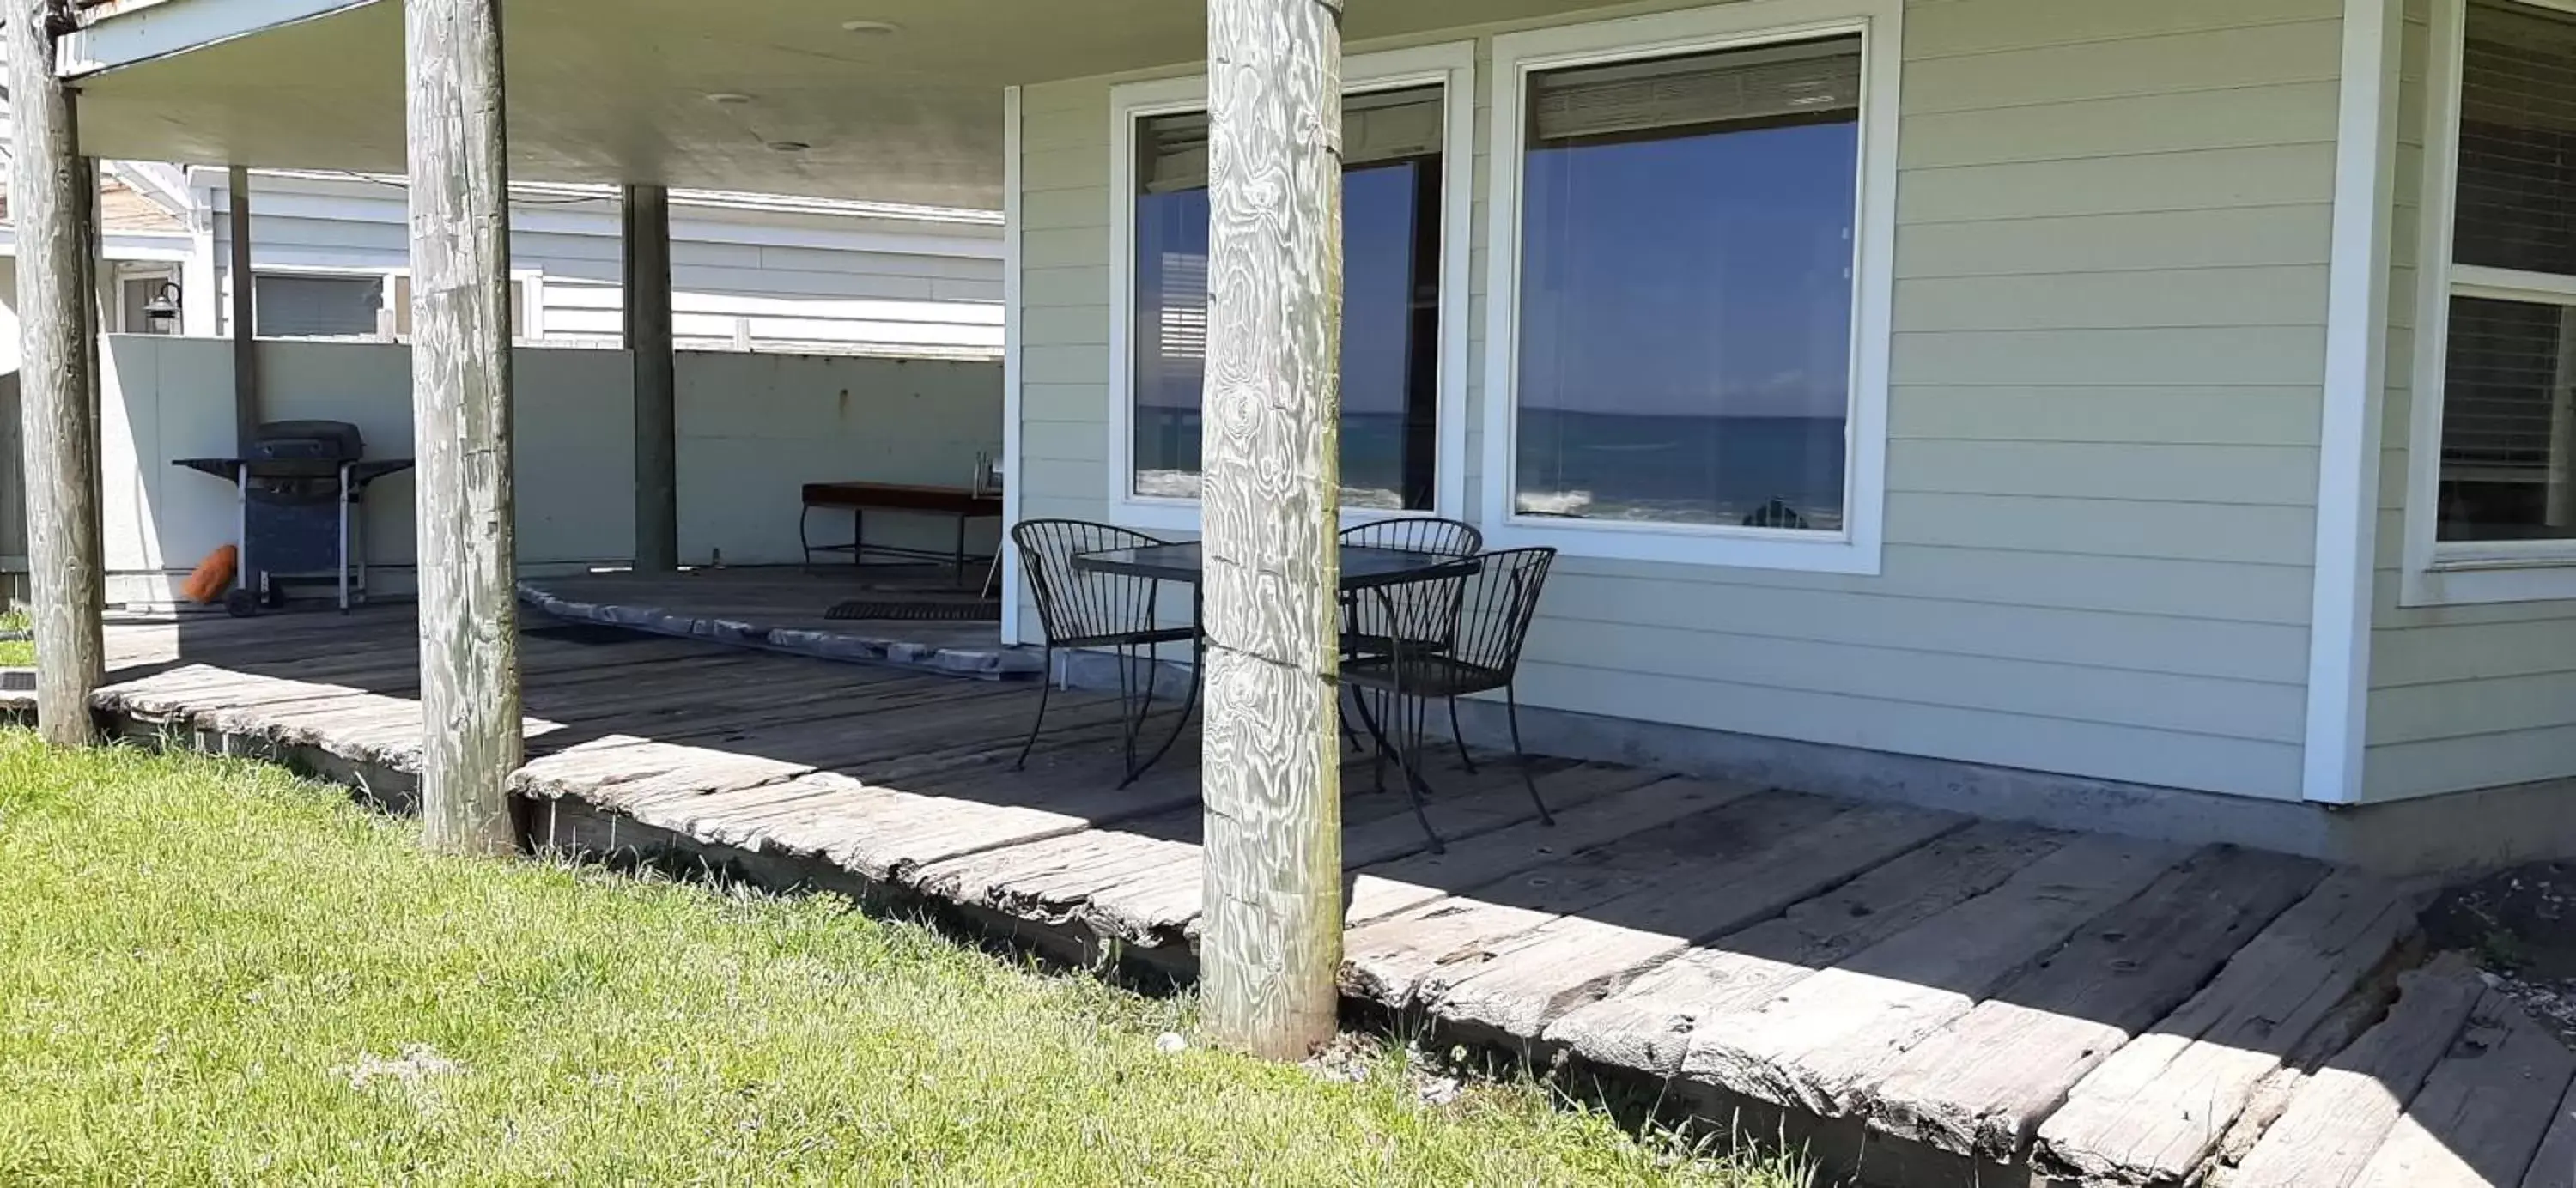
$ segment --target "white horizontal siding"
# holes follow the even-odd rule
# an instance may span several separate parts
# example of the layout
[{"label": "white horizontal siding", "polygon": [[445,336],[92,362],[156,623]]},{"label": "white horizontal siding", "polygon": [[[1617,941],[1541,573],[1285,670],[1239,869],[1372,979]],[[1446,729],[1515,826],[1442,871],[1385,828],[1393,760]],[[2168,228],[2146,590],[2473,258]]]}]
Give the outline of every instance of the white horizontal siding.
[{"label": "white horizontal siding", "polygon": [[2425,81],[2430,52],[2429,6],[2422,0],[2408,0],[2401,68],[2401,115],[2392,261],[2387,406],[2384,410],[2372,648],[2364,778],[2365,800],[2388,800],[2576,775],[2576,601],[2407,608],[2399,607],[2413,417],[2423,148],[2429,132]]},{"label": "white horizontal siding", "polygon": [[[2299,791],[2340,9],[2339,0],[1921,0],[1908,8],[1884,573],[1874,578],[1564,558],[1543,607],[1521,688],[1527,702],[1576,711],[2113,779],[2289,799]],[[1023,91],[1023,514],[1106,514],[1108,81],[1087,79]],[[1481,457],[1485,145],[1491,28],[1423,40],[1480,39],[1468,458]]]},{"label": "white horizontal siding", "polygon": [[[999,228],[943,226],[917,237],[921,251],[902,251],[907,232],[870,233],[875,220],[808,215],[783,228],[763,212],[744,212],[737,224],[723,209],[680,207],[673,212],[674,331],[686,347],[730,347],[743,337],[758,349],[887,354],[998,356],[1002,340]],[[259,269],[397,270],[409,264],[405,198],[397,186],[254,176],[253,263]],[[619,224],[612,203],[525,203],[514,209],[513,266],[543,275],[542,341],[551,345],[616,346],[623,332]],[[229,220],[215,219],[217,276],[228,267]]]}]

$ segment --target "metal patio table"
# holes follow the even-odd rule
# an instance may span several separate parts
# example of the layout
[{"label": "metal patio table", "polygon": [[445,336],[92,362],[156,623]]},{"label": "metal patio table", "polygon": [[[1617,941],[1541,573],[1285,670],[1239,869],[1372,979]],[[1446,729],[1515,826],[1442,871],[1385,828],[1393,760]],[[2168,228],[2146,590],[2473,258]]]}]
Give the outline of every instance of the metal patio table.
[{"label": "metal patio table", "polygon": [[[1078,554],[1071,560],[1075,570],[1191,585],[1192,589],[1193,660],[1190,691],[1170,736],[1153,753],[1130,771],[1126,782],[1132,783],[1167,753],[1185,729],[1196,704],[1203,674],[1206,635],[1203,614],[1203,552],[1200,543],[1188,542]],[[1346,601],[1365,594],[1381,599],[1394,619],[1391,590],[1408,585],[1464,577],[1476,573],[1481,563],[1477,557],[1362,546],[1340,546],[1338,590]],[[1152,703],[1153,681],[1149,675],[1129,721],[1130,739],[1141,730]],[[1363,708],[1362,717],[1382,748],[1394,749],[1390,740]],[[1399,753],[1396,759],[1417,792],[1422,786],[1409,757]],[[1400,635],[1391,642],[1400,654],[1404,641]]]}]

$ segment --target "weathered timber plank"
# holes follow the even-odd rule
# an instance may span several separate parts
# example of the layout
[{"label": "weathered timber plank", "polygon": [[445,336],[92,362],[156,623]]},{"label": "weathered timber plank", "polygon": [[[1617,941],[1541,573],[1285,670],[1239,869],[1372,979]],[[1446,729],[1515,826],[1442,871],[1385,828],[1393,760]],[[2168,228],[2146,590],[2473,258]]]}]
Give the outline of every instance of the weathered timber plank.
[{"label": "weathered timber plank", "polygon": [[2208,986],[2148,1032],[2120,1048],[2076,1085],[2063,1105],[2040,1125],[2033,1161],[2041,1171],[2070,1180],[2146,1185],[2181,1182],[2210,1157],[2224,1131],[2247,1107],[2261,1083],[2357,996],[2371,995],[2419,934],[2414,911],[2397,887],[2372,875],[2338,871],[2241,950]]},{"label": "weathered timber plank", "polygon": [[2490,988],[2480,999],[2462,1031],[2354,1182],[2354,1188],[2488,1188],[2520,1182],[2530,1165],[2576,1072],[2576,1052],[2536,1020],[2507,992]]},{"label": "weathered timber plank", "polygon": [[1754,924],[1969,823],[1964,816],[1889,805],[1857,806],[1735,862],[1712,865],[1684,833],[1635,835],[1597,853],[1633,849],[1649,868],[1632,891],[1455,958],[1424,979],[1415,992],[1439,1018],[1532,1038],[1571,1007],[1615,990],[1693,943]]},{"label": "weathered timber plank", "polygon": [[2224,1188],[2346,1188],[2385,1141],[2435,1065],[2455,1041],[2486,989],[2471,963],[2458,954],[2443,954],[2425,968],[2399,975],[2399,994],[2386,1017],[2296,1087],[2286,1108],[2234,1170],[2214,1177]]},{"label": "weathered timber plank", "polygon": [[1532,821],[1462,841],[1441,853],[1422,852],[1355,870],[1349,895],[1346,924],[1353,927],[1389,917],[1454,894],[1469,893],[1530,869],[1637,832],[1664,828],[1675,822],[1759,793],[1755,786],[1714,781],[1667,779],[1653,782],[1557,813],[1553,827]]},{"label": "weathered timber plank", "polygon": [[1839,803],[1803,794],[1774,791],[1756,794],[1636,836],[1653,838],[1653,848],[1621,849],[1614,845],[1589,850],[1350,929],[1342,984],[1350,993],[1392,1006],[1407,1006],[1445,970],[1461,962],[1481,963],[1494,947],[1569,913],[1585,911],[1622,896],[1665,872],[1670,851],[1689,848],[1712,873],[1750,859],[1834,818],[1844,810]]},{"label": "weathered timber plank", "polygon": [[2521,1188],[2576,1188],[2576,1084],[2558,1103],[2549,1129],[2541,1143],[2521,1184]]},{"label": "weathered timber plank", "polygon": [[[1202,855],[1194,851],[1166,863],[1144,869],[1086,894],[1077,914],[1088,926],[1107,934],[1154,946],[1184,940],[1199,911]],[[1351,862],[1389,860],[1428,849],[1417,824],[1400,795],[1375,798],[1386,802],[1365,820],[1346,813],[1344,855]],[[1464,823],[1477,829],[1448,835],[1453,847],[1478,837],[1486,829],[1536,819],[1513,773],[1506,787],[1497,787],[1462,805],[1444,800],[1441,822],[1454,828]],[[1559,812],[1653,781],[1651,773],[1584,765],[1541,776],[1544,792]],[[1346,774],[1364,759],[1344,765]]]},{"label": "weathered timber plank", "polygon": [[2138,896],[2089,924],[2061,949],[1855,1089],[1854,1111],[1868,1115],[1871,1128],[1949,1151],[2004,1162],[2018,1160],[2037,1126],[2093,1066],[2190,997],[2239,949],[2313,888],[2328,872],[2314,861],[2255,851],[2228,849],[2199,854]]},{"label": "weathered timber plank", "polygon": [[1702,1019],[1684,1061],[1684,1075],[1763,1100],[1830,1116],[1842,1113],[1845,1094],[1867,1074],[1973,1006],[2090,920],[2144,890],[2189,853],[2172,845],[2106,837],[2084,837],[2057,850],[1998,887],[1791,986],[1757,1010]]},{"label": "weathered timber plank", "polygon": [[1754,1009],[1788,985],[1993,887],[2068,841],[2070,835],[1990,821],[1931,842],[1827,894],[1796,904],[1782,917],[1701,945],[1649,971],[1616,993],[1567,1013],[1546,1029],[1545,1038],[1599,1063],[1669,1076],[1678,1073],[1690,1033],[1702,1016]]}]

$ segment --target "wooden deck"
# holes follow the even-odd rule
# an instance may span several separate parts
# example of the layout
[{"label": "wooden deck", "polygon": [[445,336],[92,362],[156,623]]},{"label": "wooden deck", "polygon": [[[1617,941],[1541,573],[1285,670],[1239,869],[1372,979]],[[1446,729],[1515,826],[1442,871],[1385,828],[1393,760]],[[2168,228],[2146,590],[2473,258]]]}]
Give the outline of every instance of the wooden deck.
[{"label": "wooden deck", "polygon": [[[2283,856],[2067,833],[1593,764],[1542,761],[1540,783],[1561,821],[1538,825],[1507,761],[1466,772],[1442,756],[1432,815],[1452,844],[1431,854],[1400,796],[1372,791],[1365,761],[1345,770],[1349,996],[1432,1019],[1456,1033],[1651,1081],[1706,1115],[1808,1143],[1833,1166],[1901,1184],[2548,1185],[2576,1184],[2576,1057],[2452,957],[2426,963],[2410,903],[2383,881]],[[1117,790],[1116,707],[1097,695],[1064,694],[1027,772],[1010,770],[1036,694],[1026,683],[961,680],[583,627],[530,629],[523,643],[530,760],[516,779],[537,842],[681,852],[758,877],[925,905],[1078,958],[1155,965],[1187,975],[1200,891],[1199,810],[1191,744],[1134,788]],[[304,763],[399,799],[421,736],[411,621],[402,610],[112,628],[113,683],[100,700],[125,730]]]}]

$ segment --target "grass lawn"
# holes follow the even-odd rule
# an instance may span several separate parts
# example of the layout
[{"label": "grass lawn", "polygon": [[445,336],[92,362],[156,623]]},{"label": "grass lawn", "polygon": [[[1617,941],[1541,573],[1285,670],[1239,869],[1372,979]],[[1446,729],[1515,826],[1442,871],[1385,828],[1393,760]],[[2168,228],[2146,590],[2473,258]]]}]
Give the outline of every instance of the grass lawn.
[{"label": "grass lawn", "polygon": [[545,863],[431,859],[416,850],[416,826],[355,808],[342,793],[257,764],[114,750],[55,755],[17,729],[0,733],[0,1149],[0,1183],[726,1182],[1441,1184],[1687,1183],[1776,1188],[1799,1181],[1778,1166],[1679,1158],[1668,1139],[1642,1140],[1534,1085],[1472,1085],[1454,1101],[1428,1105],[1393,1053],[1355,1084],[1199,1048],[1166,1055],[1156,1036],[1191,1028],[1190,1008],[963,948],[926,928],[865,917],[830,897],[772,897]]},{"label": "grass lawn", "polygon": [[[36,662],[33,641],[18,639],[0,639],[0,667],[20,667],[31,666]],[[30,626],[29,615],[23,610],[0,611],[0,631],[26,631]]]}]

